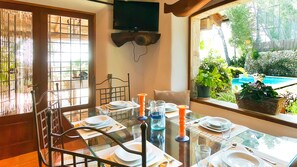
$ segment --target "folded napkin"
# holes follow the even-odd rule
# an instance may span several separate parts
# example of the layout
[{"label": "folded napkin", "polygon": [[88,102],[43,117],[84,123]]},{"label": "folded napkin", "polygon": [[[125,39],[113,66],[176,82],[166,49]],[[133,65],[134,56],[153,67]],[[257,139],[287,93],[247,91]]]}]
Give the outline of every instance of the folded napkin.
[{"label": "folded napkin", "polygon": [[[171,118],[179,116],[179,111],[177,110],[178,111],[170,112],[166,112],[165,114],[166,118]],[[187,113],[193,112],[190,110],[186,110],[186,114]]]},{"label": "folded napkin", "polygon": [[[168,161],[167,165],[170,166],[181,166],[182,164],[181,162],[175,159],[149,142],[147,140],[147,147],[151,147],[153,150],[154,154],[158,155],[159,154],[164,155],[159,157],[153,158],[153,161],[157,161],[153,164],[149,166],[151,167],[157,167],[161,164],[166,161]],[[97,156],[103,159],[106,159],[111,161],[115,161],[113,158],[115,150],[119,147],[118,145],[106,149],[95,152]],[[129,141],[125,143],[123,143],[124,145],[129,144],[134,142],[136,141]]]},{"label": "folded napkin", "polygon": [[[126,129],[126,127],[120,123],[109,117],[110,119],[110,120],[107,125],[106,125],[101,128],[97,128],[104,131],[108,133],[114,132],[117,131],[124,129]],[[87,139],[93,138],[99,136],[103,135],[102,134],[91,130],[82,130],[80,129],[76,131],[81,135],[82,138],[86,140]],[[85,126],[84,120],[80,120],[82,121],[72,122],[72,123],[74,127]]]}]

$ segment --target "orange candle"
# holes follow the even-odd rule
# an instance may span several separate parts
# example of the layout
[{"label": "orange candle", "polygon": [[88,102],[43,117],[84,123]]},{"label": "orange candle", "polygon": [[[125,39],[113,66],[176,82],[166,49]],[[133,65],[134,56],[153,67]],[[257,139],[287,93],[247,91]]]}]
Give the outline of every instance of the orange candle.
[{"label": "orange candle", "polygon": [[147,94],[143,93],[139,93],[141,94],[138,94],[140,108],[139,109],[139,113],[140,111],[139,116],[142,117],[144,116],[145,104],[145,96],[147,96]]},{"label": "orange candle", "polygon": [[178,106],[179,110],[179,126],[180,124],[179,129],[179,137],[183,138],[184,137],[186,136],[185,125],[185,113],[187,112],[185,112],[187,108],[188,107],[184,105],[180,105]]}]

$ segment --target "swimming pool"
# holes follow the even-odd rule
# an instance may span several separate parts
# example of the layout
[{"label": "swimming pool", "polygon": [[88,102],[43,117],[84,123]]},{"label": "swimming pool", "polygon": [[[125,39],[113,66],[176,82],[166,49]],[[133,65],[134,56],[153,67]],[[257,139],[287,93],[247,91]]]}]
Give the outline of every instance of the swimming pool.
[{"label": "swimming pool", "polygon": [[[268,76],[267,76],[263,79],[264,84],[272,86],[273,88],[287,86],[285,85],[290,85],[296,83],[297,83],[297,78],[287,77]],[[254,78],[251,76],[246,77],[234,78],[232,80],[232,87],[238,86],[238,88],[241,88],[241,85],[244,83],[254,82]]]}]

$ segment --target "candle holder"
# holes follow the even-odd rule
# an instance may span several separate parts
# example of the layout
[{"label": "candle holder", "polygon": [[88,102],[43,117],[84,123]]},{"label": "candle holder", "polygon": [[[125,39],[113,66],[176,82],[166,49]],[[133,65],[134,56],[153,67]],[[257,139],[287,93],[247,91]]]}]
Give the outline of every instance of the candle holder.
[{"label": "candle holder", "polygon": [[185,113],[187,112],[185,112],[188,107],[185,105],[180,105],[178,106],[177,106],[179,110],[179,134],[180,135],[176,136],[175,140],[178,142],[185,142],[189,141],[189,137],[187,136],[186,135],[185,119]]},{"label": "candle holder", "polygon": [[144,113],[145,109],[145,96],[147,96],[147,94],[143,93],[142,93],[138,94],[140,108],[139,106],[139,114],[138,119],[139,121],[143,121],[147,119],[146,115],[145,117],[145,111]]}]

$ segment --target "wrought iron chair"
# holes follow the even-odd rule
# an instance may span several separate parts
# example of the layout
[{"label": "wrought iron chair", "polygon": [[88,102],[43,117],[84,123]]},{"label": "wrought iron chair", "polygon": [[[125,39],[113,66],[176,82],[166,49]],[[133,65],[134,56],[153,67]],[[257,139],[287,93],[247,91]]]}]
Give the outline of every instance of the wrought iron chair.
[{"label": "wrought iron chair", "polygon": [[125,80],[115,77],[112,76],[112,74],[108,74],[106,79],[103,81],[97,84],[96,85],[96,90],[97,94],[99,91],[99,105],[109,104],[112,101],[120,101],[118,100],[126,101],[130,101],[130,77],[128,72],[127,76],[127,80]]},{"label": "wrought iron chair", "polygon": [[[146,162],[146,156],[145,151],[143,153],[130,150],[125,147],[115,139],[108,134],[100,130],[88,127],[83,127],[73,128],[63,132],[61,124],[62,124],[59,114],[58,102],[50,102],[45,108],[38,111],[37,108],[41,108],[37,105],[39,105],[46,95],[53,92],[47,92],[43,93],[39,101],[37,103],[35,96],[35,91],[32,91],[33,111],[35,119],[37,138],[38,155],[39,161],[39,166],[69,166],[67,165],[74,166],[80,165],[83,166],[101,166],[101,164],[108,164],[112,166],[125,166],[120,164],[119,164],[93,156],[91,152],[88,154],[84,154],[77,151],[69,150],[64,149],[64,145],[63,138],[69,136],[69,133],[75,132],[78,129],[88,129],[93,130],[99,132],[108,137],[115,142],[121,146],[125,150],[129,152],[141,155],[143,160],[142,162]],[[142,142],[143,150],[146,150],[146,123],[144,122],[142,126],[143,131],[142,136],[144,140]],[[146,163],[143,163],[145,167]]]}]

